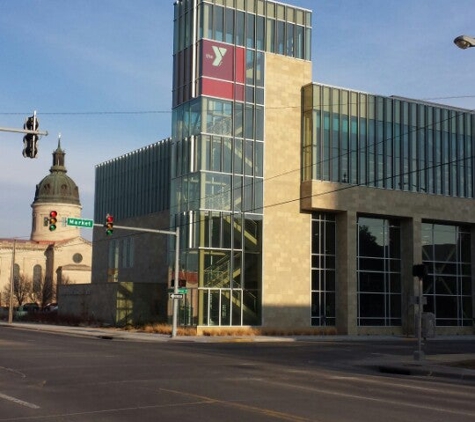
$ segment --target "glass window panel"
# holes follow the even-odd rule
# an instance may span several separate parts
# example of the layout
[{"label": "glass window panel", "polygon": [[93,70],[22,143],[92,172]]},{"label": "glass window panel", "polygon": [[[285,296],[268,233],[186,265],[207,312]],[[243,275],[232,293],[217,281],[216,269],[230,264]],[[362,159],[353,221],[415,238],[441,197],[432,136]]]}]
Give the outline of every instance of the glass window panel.
[{"label": "glass window panel", "polygon": [[264,50],[265,34],[265,19],[262,15],[257,17],[256,38],[256,48],[259,50]]},{"label": "glass window panel", "polygon": [[321,271],[317,269],[316,269],[312,271],[312,290],[317,290],[317,291],[321,290],[320,279],[321,281]]},{"label": "glass window panel", "polygon": [[248,13],[247,16],[246,37],[246,44],[247,48],[255,48],[255,15]]},{"label": "glass window panel", "polygon": [[283,55],[285,51],[285,22],[281,21],[277,21],[277,32],[276,53],[281,54]]},{"label": "glass window panel", "polygon": [[291,24],[292,23],[287,23],[286,32],[286,55],[292,57],[294,54],[294,33],[295,25]]},{"label": "glass window panel", "polygon": [[[265,57],[264,53],[260,52],[256,52],[255,69],[255,85],[259,87],[264,87],[264,75]],[[263,89],[261,90],[262,94],[261,93],[262,98],[258,97],[256,97],[256,101],[260,104],[264,104],[264,98],[263,94],[264,90]]]},{"label": "glass window panel", "polygon": [[230,44],[234,43],[234,15],[235,11],[234,10],[230,8],[226,8],[225,11],[225,41]]},{"label": "glass window panel", "polygon": [[230,138],[226,138],[224,139],[223,140],[223,152],[222,150],[223,158],[222,156],[223,162],[223,172],[230,173],[232,172],[232,160],[233,156],[232,145],[232,141]]},{"label": "glass window panel", "polygon": [[379,273],[367,272],[359,272],[359,288],[360,292],[384,292],[385,290],[383,274]]},{"label": "glass window panel", "polygon": [[[204,38],[212,39],[212,6],[208,4],[204,3],[206,4],[203,4],[203,30]],[[186,30],[185,28],[180,32],[184,34]],[[183,26],[186,26],[184,20],[183,21]]]},{"label": "glass window panel", "polygon": [[[435,302],[437,317],[439,319],[445,319],[447,318],[456,320],[457,316],[457,306],[456,299],[452,296],[445,296],[439,295],[435,297]],[[450,325],[454,324],[452,322]]]},{"label": "glass window panel", "polygon": [[326,269],[325,272],[325,287],[326,291],[335,291],[336,286],[335,275],[335,271],[331,269]]},{"label": "glass window panel", "polygon": [[245,13],[240,11],[237,11],[236,20],[235,32],[236,36],[236,45],[240,46],[244,46],[245,41],[244,37],[245,23]]},{"label": "glass window panel", "polygon": [[401,295],[397,294],[399,295],[390,295],[390,312],[389,314],[392,318],[390,322],[390,325],[401,325],[401,320],[400,318],[402,310],[402,304]]},{"label": "glass window panel", "polygon": [[211,162],[211,170],[216,171],[221,171],[222,146],[222,139],[218,137],[213,137],[212,147]]},{"label": "glass window panel", "polygon": [[224,39],[224,8],[219,6],[214,6],[214,39],[217,41],[223,41]]},{"label": "glass window panel", "polygon": [[255,120],[256,118],[255,125],[255,139],[260,140],[264,140],[264,108],[262,107],[256,106],[255,109]]},{"label": "glass window panel", "polygon": [[455,296],[457,293],[457,277],[443,276],[437,276],[435,283],[435,291],[437,295],[451,295]]},{"label": "glass window panel", "polygon": [[234,144],[234,173],[239,174],[243,174],[243,141],[239,139],[235,139]]},{"label": "glass window panel", "polygon": [[263,177],[263,170],[264,148],[264,144],[260,142],[255,142],[254,146],[255,150],[254,160],[255,170],[255,175],[258,177]]},{"label": "glass window panel", "polygon": [[359,269],[369,271],[384,272],[385,265],[384,260],[377,258],[360,258],[359,261]]},{"label": "glass window panel", "polygon": [[326,225],[325,236],[325,253],[330,254],[335,254],[336,252],[336,247],[335,242],[336,244],[335,224],[327,221]]},{"label": "glass window panel", "polygon": [[295,29],[295,34],[294,53],[294,57],[302,59],[304,58],[304,28],[301,26],[296,26]]},{"label": "glass window panel", "polygon": [[275,53],[275,24],[276,24],[275,20],[271,19],[267,19],[266,43],[266,51],[273,53]]},{"label": "glass window panel", "polygon": [[360,294],[360,307],[359,311],[360,317],[365,318],[371,317],[372,318],[381,318],[384,316],[385,308],[385,296],[382,294]]},{"label": "glass window panel", "polygon": [[244,117],[243,108],[244,107],[242,103],[235,103],[234,108],[235,112],[234,113],[234,135],[239,138],[243,138],[243,121]]},{"label": "glass window panel", "polygon": [[401,275],[399,274],[391,274],[390,277],[390,286],[388,290],[393,293],[401,293],[402,289],[401,284]]},{"label": "glass window panel", "polygon": [[254,162],[253,141],[247,140],[245,142],[245,149],[244,170],[245,168],[244,174],[247,175],[253,175]]},{"label": "glass window panel", "polygon": [[255,56],[255,52],[251,50],[247,50],[246,53],[246,83],[249,85],[254,85],[255,81],[254,74]]},{"label": "glass window panel", "polygon": [[245,177],[244,179],[243,192],[243,211],[246,212],[253,212],[254,210],[253,197],[253,179],[250,177]]},{"label": "glass window panel", "polygon": [[246,105],[245,108],[245,117],[244,122],[245,126],[244,137],[250,139],[254,139],[254,107],[251,105]]}]

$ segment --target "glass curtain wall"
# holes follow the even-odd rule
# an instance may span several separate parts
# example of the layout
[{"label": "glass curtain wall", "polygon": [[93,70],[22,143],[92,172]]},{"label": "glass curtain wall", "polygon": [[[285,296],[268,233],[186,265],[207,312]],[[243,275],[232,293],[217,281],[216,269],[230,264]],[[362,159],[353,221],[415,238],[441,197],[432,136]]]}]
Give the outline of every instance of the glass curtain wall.
[{"label": "glass curtain wall", "polygon": [[[194,314],[186,320],[199,325],[260,325],[261,315],[263,188],[264,130],[264,94],[265,52],[269,51],[302,59],[310,59],[311,12],[272,2],[260,0],[184,0],[175,2],[173,109],[172,137],[173,141],[172,160],[171,214],[173,227],[181,226],[180,278],[189,290],[185,301]],[[173,245],[171,244],[169,262],[173,262]]]},{"label": "glass curtain wall", "polygon": [[423,281],[423,294],[427,299],[427,303],[424,307],[424,312],[435,313],[436,325],[441,326],[472,326],[472,286],[471,263],[471,239],[469,227],[437,224],[428,222],[422,224],[422,242],[423,262],[428,268],[428,274]]},{"label": "glass curtain wall", "polygon": [[172,145],[171,139],[168,138],[100,164],[95,167],[95,193],[94,216],[95,221],[103,221],[107,213],[113,212],[116,220],[120,220],[167,210],[170,208],[170,161]]},{"label": "glass curtain wall", "polygon": [[401,262],[400,229],[399,222],[392,220],[359,216],[358,221],[358,246],[357,261],[358,326],[401,326],[402,289],[401,278]]},{"label": "glass curtain wall", "polygon": [[314,84],[304,87],[304,109],[303,122],[304,126],[302,180],[322,180],[389,189],[419,192],[456,197],[474,198],[474,158],[473,154],[475,114],[467,110],[451,108],[434,104],[417,102],[395,97],[383,97],[321,85]]},{"label": "glass curtain wall", "polygon": [[335,325],[335,293],[336,255],[336,229],[335,214],[316,213],[312,215],[312,269],[311,304],[312,308],[311,319],[311,326],[320,326]]}]

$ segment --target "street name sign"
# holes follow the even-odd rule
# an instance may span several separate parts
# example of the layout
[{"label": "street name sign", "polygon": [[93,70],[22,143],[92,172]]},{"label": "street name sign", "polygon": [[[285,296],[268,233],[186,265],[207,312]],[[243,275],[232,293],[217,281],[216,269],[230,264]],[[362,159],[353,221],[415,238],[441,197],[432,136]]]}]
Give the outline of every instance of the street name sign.
[{"label": "street name sign", "polygon": [[66,222],[68,226],[74,226],[79,227],[92,228],[95,222],[91,219],[86,219],[78,218],[68,217]]},{"label": "street name sign", "polygon": [[[186,288],[179,288],[178,291],[178,293],[182,294],[186,294],[188,293],[188,289]],[[174,288],[172,287],[173,288],[168,288],[168,293],[174,293]]]},{"label": "street name sign", "polygon": [[171,295],[170,293],[170,298],[173,299],[183,299],[183,294],[179,293],[178,294],[172,293]]}]

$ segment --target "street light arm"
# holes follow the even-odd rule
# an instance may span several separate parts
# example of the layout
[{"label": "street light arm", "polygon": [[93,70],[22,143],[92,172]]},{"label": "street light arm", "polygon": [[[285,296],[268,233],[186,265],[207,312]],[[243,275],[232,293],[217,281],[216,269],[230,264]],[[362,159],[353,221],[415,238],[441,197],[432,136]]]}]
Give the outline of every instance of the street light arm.
[{"label": "street light arm", "polygon": [[475,47],[475,38],[470,36],[464,35],[460,35],[454,39],[454,42],[456,46],[462,49],[466,49],[471,47]]}]

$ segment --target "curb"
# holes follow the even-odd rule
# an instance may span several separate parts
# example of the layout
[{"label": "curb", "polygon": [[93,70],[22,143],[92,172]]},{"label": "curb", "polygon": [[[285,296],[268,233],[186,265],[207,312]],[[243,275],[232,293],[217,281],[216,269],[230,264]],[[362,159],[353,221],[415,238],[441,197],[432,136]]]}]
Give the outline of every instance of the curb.
[{"label": "curb", "polygon": [[399,364],[390,363],[386,364],[381,364],[377,366],[378,371],[382,373],[410,376],[416,376],[448,378],[475,383],[475,371],[469,369],[453,367],[448,364],[445,366],[438,364],[436,365],[428,363],[419,365],[415,364]]}]

